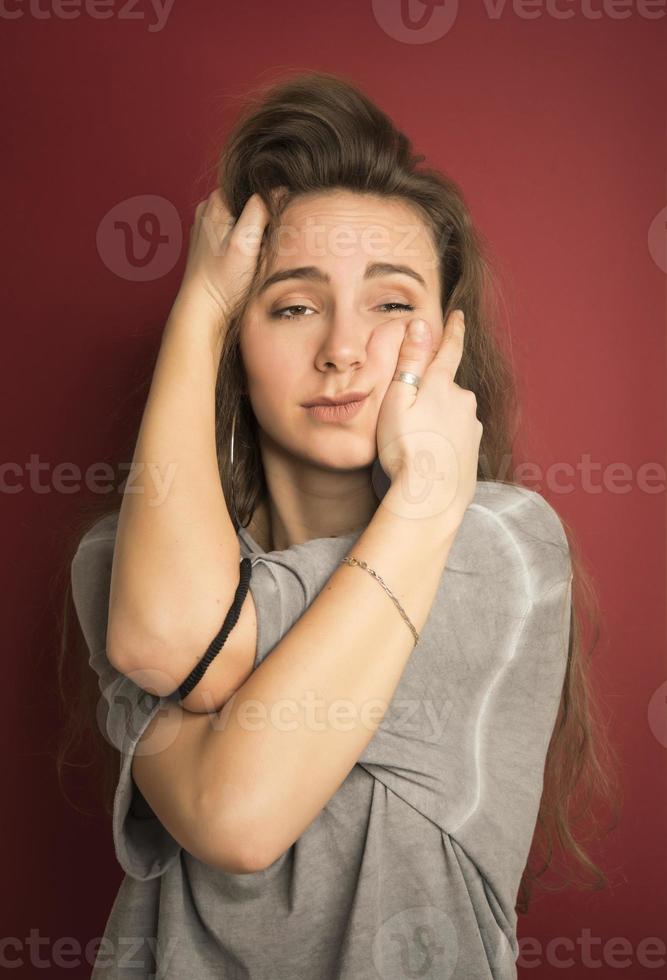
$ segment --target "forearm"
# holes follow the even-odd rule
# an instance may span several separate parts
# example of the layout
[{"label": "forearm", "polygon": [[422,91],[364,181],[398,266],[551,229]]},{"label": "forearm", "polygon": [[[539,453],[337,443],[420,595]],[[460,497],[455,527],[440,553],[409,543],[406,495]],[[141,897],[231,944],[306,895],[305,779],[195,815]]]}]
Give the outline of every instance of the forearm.
[{"label": "forearm", "polygon": [[206,638],[216,634],[238,586],[240,551],[234,527],[227,509],[219,475],[215,435],[215,386],[223,334],[207,307],[180,293],[166,324],[136,444],[131,472],[121,505],[113,560],[107,640],[109,654],[119,669],[156,669],[160,675],[173,674],[173,683],[167,679],[163,693],[170,693],[202,656]]},{"label": "forearm", "polygon": [[[218,714],[212,716],[212,729],[202,757],[202,784],[209,788],[208,813],[222,840],[232,840],[255,861],[260,853],[268,864],[296,840],[340,786],[368,744],[386,712],[414,646],[414,636],[383,587],[363,568],[341,564],[302,616]],[[373,568],[391,589],[419,633],[429,614],[458,526],[442,515],[420,520],[397,516],[392,505],[398,491],[393,484],[350,553]]]}]

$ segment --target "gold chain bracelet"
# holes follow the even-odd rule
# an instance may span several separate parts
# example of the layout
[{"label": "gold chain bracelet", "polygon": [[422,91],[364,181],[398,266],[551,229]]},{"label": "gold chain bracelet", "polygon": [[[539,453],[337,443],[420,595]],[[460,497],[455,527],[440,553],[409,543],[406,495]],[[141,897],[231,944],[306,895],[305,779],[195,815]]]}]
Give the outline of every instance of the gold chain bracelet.
[{"label": "gold chain bracelet", "polygon": [[365,561],[357,559],[353,557],[345,556],[340,563],[346,563],[352,566],[357,565],[365,570],[379,582],[382,587],[393,601],[402,617],[409,627],[413,634],[414,638],[415,647],[419,639],[419,635],[398,600],[393,594],[389,588],[382,579],[373,569],[369,567]]}]

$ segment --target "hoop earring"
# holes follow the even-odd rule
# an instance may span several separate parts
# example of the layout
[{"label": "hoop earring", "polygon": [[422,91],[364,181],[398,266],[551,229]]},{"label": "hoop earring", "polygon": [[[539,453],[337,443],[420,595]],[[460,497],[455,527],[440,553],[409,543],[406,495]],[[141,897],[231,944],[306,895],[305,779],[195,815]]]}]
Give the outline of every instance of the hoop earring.
[{"label": "hoop earring", "polygon": [[230,446],[230,483],[232,510],[231,516],[237,532],[240,526],[240,522],[236,508],[234,490],[234,442],[237,408],[235,408],[232,422]]}]

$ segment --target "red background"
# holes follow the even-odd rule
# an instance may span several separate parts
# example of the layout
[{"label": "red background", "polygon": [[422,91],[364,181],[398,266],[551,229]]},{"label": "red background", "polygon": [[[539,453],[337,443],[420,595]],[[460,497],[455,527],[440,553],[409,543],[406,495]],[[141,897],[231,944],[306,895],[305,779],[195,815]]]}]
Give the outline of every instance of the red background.
[{"label": "red background", "polygon": [[[598,1],[559,4],[572,18],[521,16],[510,4],[494,19],[481,0],[466,3],[445,35],[426,44],[394,39],[381,28],[371,2],[230,4],[176,0],[162,31],[149,31],[156,14],[142,2],[129,20],[116,2],[110,19],[58,17],[50,0],[40,0],[41,16],[9,0],[0,23],[3,68],[4,336],[5,460],[15,465],[3,486],[4,708],[5,868],[11,872],[2,893],[2,935],[17,937],[24,957],[31,928],[48,939],[41,952],[48,961],[57,937],[74,937],[83,945],[101,934],[122,876],[113,854],[110,825],[77,815],[60,795],[49,748],[58,722],[55,670],[63,530],[76,516],[86,490],[56,491],[51,484],[58,463],[83,467],[111,458],[138,420],[142,405],[127,394],[151,369],[162,327],[180,282],[194,205],[213,187],[211,170],[236,98],[278,68],[323,69],[356,80],[412,137],[416,149],[460,183],[476,219],[498,258],[532,458],[544,470],[555,462],[625,463],[631,475],[629,492],[592,491],[576,476],[570,494],[532,480],[572,525],[599,589],[604,621],[592,677],[611,717],[610,731],[623,760],[625,801],[621,826],[592,853],[615,881],[607,892],[542,895],[537,888],[529,917],[519,917],[519,936],[574,944],[556,949],[568,976],[609,976],[625,962],[625,978],[660,975],[666,960],[655,953],[642,964],[638,945],[650,936],[667,941],[666,747],[665,576],[664,488],[651,494],[637,482],[640,465],[665,462],[665,220],[648,229],[665,206],[665,17],[647,20],[632,3],[628,19],[613,19]],[[174,205],[182,221],[183,245],[172,239],[173,268],[147,281],[133,281],[109,268],[97,243],[98,228],[109,209],[136,195],[161,195]],[[590,933],[595,960],[609,940],[625,940],[626,954],[595,969],[582,958],[580,942]],[[530,953],[519,973],[561,978],[565,971]],[[44,465],[39,492],[27,482],[31,453]],[[89,977],[86,964],[64,971],[69,977]]]}]

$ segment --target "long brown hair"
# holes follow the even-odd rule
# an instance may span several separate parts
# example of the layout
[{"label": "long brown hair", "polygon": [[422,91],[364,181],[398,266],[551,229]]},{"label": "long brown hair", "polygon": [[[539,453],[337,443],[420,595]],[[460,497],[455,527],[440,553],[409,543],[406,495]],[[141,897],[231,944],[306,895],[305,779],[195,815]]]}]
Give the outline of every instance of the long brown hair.
[{"label": "long brown hair", "polygon": [[[507,332],[500,331],[500,295],[487,244],[473,224],[460,188],[442,172],[418,166],[425,157],[413,154],[410,141],[360,89],[341,76],[320,72],[302,72],[257,88],[245,101],[216,163],[218,184],[232,216],[237,220],[251,194],[260,193],[271,213],[258,266],[270,257],[272,236],[284,207],[297,195],[340,188],[401,200],[423,218],[438,248],[443,319],[455,308],[464,309],[466,320],[465,349],[456,382],[474,392],[483,429],[477,479],[521,485],[513,445],[520,421]],[[543,790],[533,844],[519,890],[516,912],[527,913],[534,881],[553,892],[541,879],[551,865],[556,844],[581,874],[566,872],[564,884],[595,890],[609,885],[608,878],[584,847],[598,832],[596,805],[613,812],[612,830],[617,824],[620,805],[618,760],[593,693],[590,676],[592,656],[600,634],[599,599],[568,523],[561,517],[570,548],[573,576],[568,658],[560,704],[545,763]],[[235,436],[234,503],[244,527],[267,494],[254,414],[247,394],[238,340],[243,313],[258,283],[257,275],[230,312],[216,389],[218,455],[221,481],[228,507],[231,503],[230,438],[234,409],[238,407]],[[59,778],[70,750],[94,729],[91,745],[102,752],[105,807],[110,814],[117,772],[117,752],[99,735],[94,708],[100,695],[67,587],[65,593],[59,675],[65,718],[57,761]],[[101,516],[99,505],[93,504],[73,531],[69,563],[84,532]],[[78,671],[79,702],[73,705],[66,670]],[[286,189],[280,201],[273,200],[270,191],[278,185]]]}]

